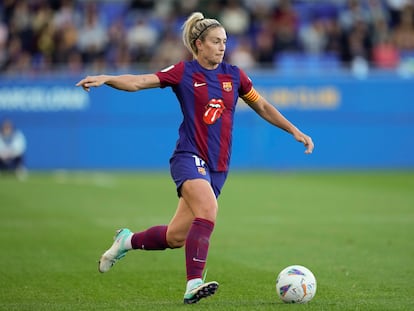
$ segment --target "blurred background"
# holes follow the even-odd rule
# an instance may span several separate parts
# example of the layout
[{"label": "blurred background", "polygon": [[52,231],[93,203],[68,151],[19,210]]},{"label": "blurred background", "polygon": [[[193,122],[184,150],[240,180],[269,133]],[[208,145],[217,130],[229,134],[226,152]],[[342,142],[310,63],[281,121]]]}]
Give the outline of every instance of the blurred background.
[{"label": "blurred background", "polygon": [[181,117],[179,106],[171,90],[154,89],[136,93],[120,92],[105,86],[87,93],[74,85],[86,75],[154,72],[179,61],[192,58],[181,42],[181,25],[193,11],[202,11],[206,17],[218,19],[226,29],[228,37],[226,60],[244,69],[253,81],[255,88],[295,124],[314,138],[315,150],[311,156],[304,155],[302,146],[285,133],[269,125],[240,101],[236,115],[232,167],[240,170],[345,169],[414,169],[414,0],[323,0],[319,1],[271,0],[185,0],[98,1],[52,0],[2,0],[0,4],[0,120],[9,119],[24,133],[27,141],[25,164],[29,170],[168,170],[168,160],[174,148]]}]

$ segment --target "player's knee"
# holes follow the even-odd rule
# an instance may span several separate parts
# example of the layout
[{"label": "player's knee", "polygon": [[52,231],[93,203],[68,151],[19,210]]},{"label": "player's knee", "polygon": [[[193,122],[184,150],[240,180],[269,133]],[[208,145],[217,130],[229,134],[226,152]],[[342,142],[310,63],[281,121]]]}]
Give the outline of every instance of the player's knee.
[{"label": "player's knee", "polygon": [[195,211],[195,214],[196,218],[200,218],[208,220],[214,223],[216,222],[217,215],[217,211],[218,209],[216,204],[206,207],[203,207]]}]

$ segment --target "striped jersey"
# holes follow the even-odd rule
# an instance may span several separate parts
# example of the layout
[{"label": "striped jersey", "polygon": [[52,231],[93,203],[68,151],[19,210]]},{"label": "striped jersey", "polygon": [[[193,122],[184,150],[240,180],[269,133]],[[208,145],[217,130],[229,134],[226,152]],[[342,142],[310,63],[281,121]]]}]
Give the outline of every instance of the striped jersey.
[{"label": "striped jersey", "polygon": [[168,86],[172,88],[180,104],[183,116],[183,120],[179,128],[179,136],[176,146],[175,153],[186,152],[192,153],[203,159],[212,171],[228,171],[231,153],[233,123],[236,104],[239,96],[248,101],[254,101],[258,98],[251,98],[259,95],[254,91],[251,81],[243,71],[237,67],[223,62],[214,70],[204,69],[196,60],[180,62],[156,73],[163,88]]}]

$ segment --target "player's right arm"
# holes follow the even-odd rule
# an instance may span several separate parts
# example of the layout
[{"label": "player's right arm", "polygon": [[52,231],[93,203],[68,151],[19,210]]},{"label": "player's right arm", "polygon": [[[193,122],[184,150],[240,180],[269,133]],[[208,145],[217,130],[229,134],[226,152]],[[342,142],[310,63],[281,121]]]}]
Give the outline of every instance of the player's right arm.
[{"label": "player's right arm", "polygon": [[88,76],[77,83],[76,86],[81,86],[85,91],[89,91],[91,87],[98,87],[105,84],[116,89],[121,90],[132,92],[141,90],[146,89],[160,87],[160,80],[157,75],[153,74],[134,75],[130,74],[123,75],[106,75]]}]

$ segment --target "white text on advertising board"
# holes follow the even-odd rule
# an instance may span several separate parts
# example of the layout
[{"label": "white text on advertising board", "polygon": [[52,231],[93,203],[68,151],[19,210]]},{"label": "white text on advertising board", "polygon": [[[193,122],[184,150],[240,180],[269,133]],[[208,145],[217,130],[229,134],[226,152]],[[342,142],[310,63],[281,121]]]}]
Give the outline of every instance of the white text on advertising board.
[{"label": "white text on advertising board", "polygon": [[81,90],[72,88],[64,87],[0,87],[0,111],[16,111],[41,112],[78,111],[87,109],[89,105],[89,98],[87,94]]}]

